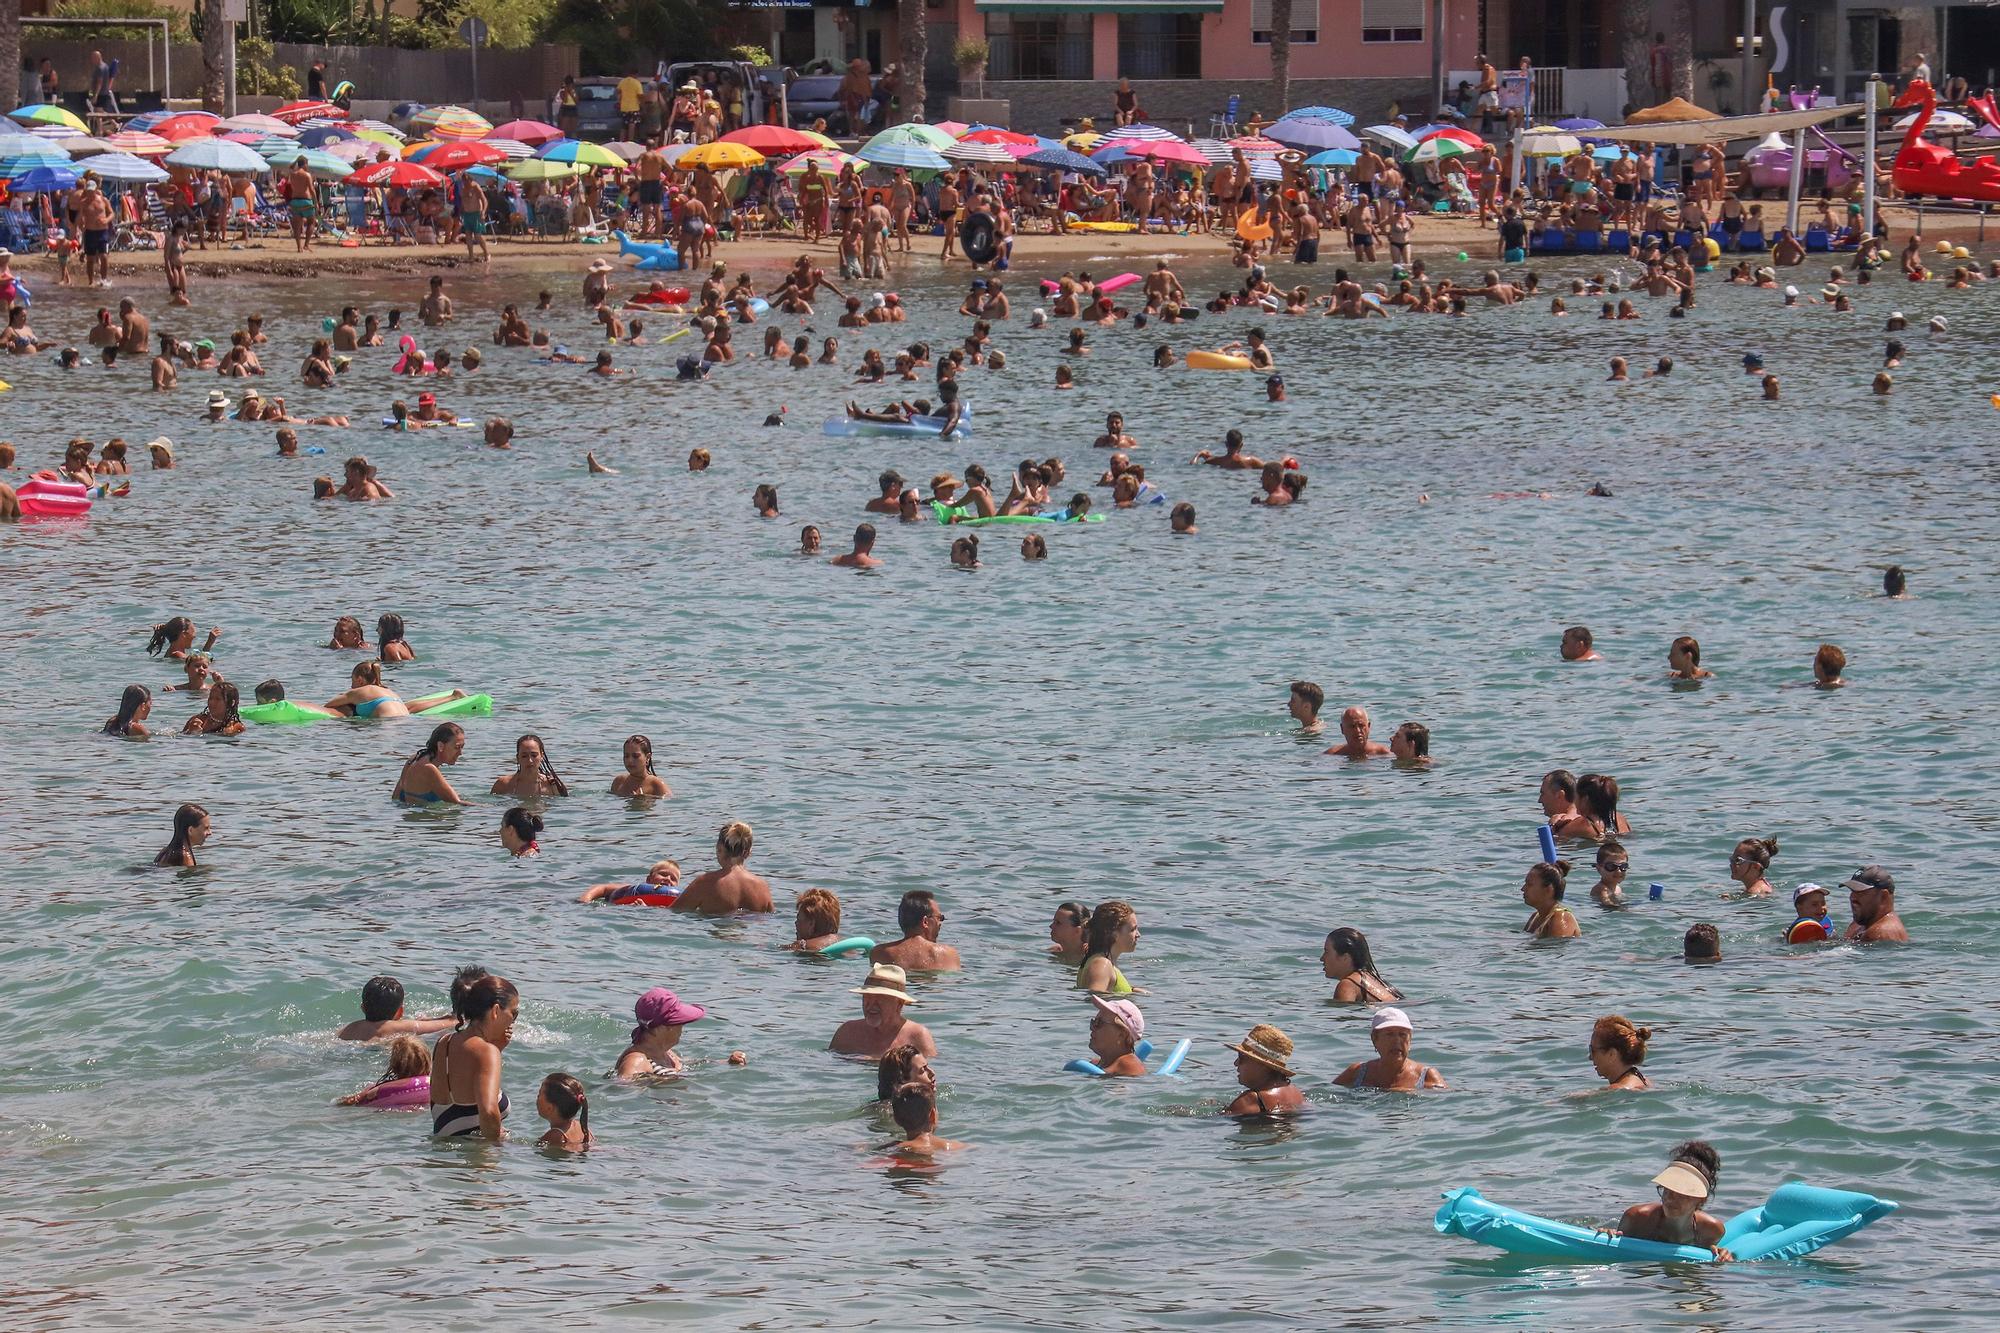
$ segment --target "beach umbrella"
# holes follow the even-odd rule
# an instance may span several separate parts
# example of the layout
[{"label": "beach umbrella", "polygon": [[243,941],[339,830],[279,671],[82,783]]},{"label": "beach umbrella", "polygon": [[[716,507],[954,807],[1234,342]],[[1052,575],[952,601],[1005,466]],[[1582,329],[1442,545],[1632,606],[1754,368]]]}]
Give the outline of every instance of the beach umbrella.
[{"label": "beach umbrella", "polygon": [[1477,149],[1485,146],[1485,142],[1479,135],[1455,126],[1428,127],[1415,135],[1420,143],[1439,137],[1454,139],[1473,149]]},{"label": "beach umbrella", "polygon": [[628,164],[637,160],[646,150],[644,145],[629,140],[615,140],[602,145],[605,149]]},{"label": "beach umbrella", "polygon": [[1343,127],[1352,126],[1355,122],[1355,116],[1342,109],[1327,106],[1312,106],[1292,110],[1285,113],[1283,119],[1294,119],[1323,121]]},{"label": "beach umbrella", "polygon": [[1593,149],[1589,155],[1595,160],[1608,162],[1616,161],[1625,155],[1626,150],[1616,144],[1606,144]]},{"label": "beach umbrella", "polygon": [[0,176],[10,177],[41,168],[51,168],[68,169],[72,164],[68,156],[54,150],[30,153],[0,154]]},{"label": "beach umbrella", "polygon": [[494,127],[487,137],[513,140],[537,147],[564,137],[560,128],[540,121],[521,119],[509,121]]},{"label": "beach umbrella", "polygon": [[816,148],[810,151],[798,154],[781,164],[778,169],[786,175],[803,174],[808,162],[816,163],[822,173],[838,175],[844,166],[851,164],[858,170],[865,168],[868,164],[865,160],[837,149]]},{"label": "beach umbrella", "polygon": [[1259,156],[1247,159],[1252,179],[1267,181],[1282,181],[1285,176],[1281,165],[1275,158]]},{"label": "beach umbrella", "polygon": [[1573,117],[1559,120],[1555,122],[1555,128],[1568,131],[1574,131],[1605,128],[1604,123],[1595,119],[1584,117]]},{"label": "beach umbrella", "polygon": [[1150,124],[1134,124],[1115,128],[1106,138],[1113,141],[1139,140],[1151,141],[1180,140],[1178,136],[1159,126]]},{"label": "beach umbrella", "polygon": [[212,137],[220,118],[204,112],[187,112],[165,117],[149,125],[139,126],[137,117],[127,128],[141,128],[175,143],[191,139]]},{"label": "beach umbrella", "polygon": [[58,123],[38,123],[22,127],[27,134],[53,142],[78,136],[79,131],[69,125]]},{"label": "beach umbrella", "polygon": [[297,126],[308,120],[314,119],[345,120],[348,116],[347,112],[335,104],[324,100],[300,100],[281,105],[270,113],[271,117],[286,124]]},{"label": "beach umbrella", "polygon": [[106,141],[115,151],[139,157],[162,157],[173,150],[173,142],[147,131],[128,129],[112,134]]},{"label": "beach umbrella", "polygon": [[[1927,129],[1927,133],[1949,135],[1967,133],[1974,129],[1974,122],[1966,116],[1947,110],[1939,109],[1933,113]],[[1892,129],[1906,132],[1916,121],[1921,112],[1914,112],[1894,122]]]},{"label": "beach umbrella", "polygon": [[973,127],[965,123],[948,120],[932,123],[931,127],[947,136],[953,141]]},{"label": "beach umbrella", "polygon": [[1062,141],[1064,147],[1079,153],[1088,153],[1105,142],[1105,135],[1092,131],[1084,131],[1068,135]]},{"label": "beach umbrella", "polygon": [[104,180],[132,184],[156,183],[170,179],[169,174],[153,162],[128,153],[110,152],[93,157],[88,167]]},{"label": "beach umbrella", "polygon": [[333,143],[356,140],[358,137],[353,130],[341,125],[328,125],[303,129],[297,142],[305,148],[321,149]]},{"label": "beach umbrella", "polygon": [[1144,140],[1129,147],[1130,156],[1171,164],[1204,167],[1209,165],[1208,159],[1196,148],[1190,144],[1177,140]]},{"label": "beach umbrella", "polygon": [[55,147],[73,158],[78,158],[116,151],[115,147],[107,140],[91,136],[71,133],[62,138],[52,140]]},{"label": "beach umbrella", "polygon": [[677,166],[679,159],[699,145],[692,143],[667,144],[659,150],[669,167]]},{"label": "beach umbrella", "polygon": [[919,171],[938,171],[950,169],[950,162],[937,149],[912,139],[883,143],[879,135],[860,149],[858,156],[871,165],[889,169],[900,168]]},{"label": "beach umbrella", "polygon": [[394,153],[399,154],[405,142],[402,136],[387,132],[364,129],[358,129],[354,132],[360,141],[378,145],[389,149]]},{"label": "beach umbrella", "polygon": [[[688,169],[700,166],[715,170],[752,168],[765,164],[764,155],[739,143],[714,142],[700,145],[680,157],[675,164],[678,168]],[[597,145],[587,145],[593,149]]]},{"label": "beach umbrella", "polygon": [[1310,152],[1334,149],[1360,150],[1360,140],[1346,127],[1328,120],[1288,116],[1266,128],[1265,137],[1287,147]]},{"label": "beach umbrella", "polygon": [[269,170],[267,163],[246,146],[215,137],[186,140],[165,157],[166,164],[200,170],[217,170],[229,174],[262,174]]},{"label": "beach umbrella", "polygon": [[1088,155],[1093,161],[1107,167],[1132,160],[1133,156],[1132,150],[1135,145],[1134,141],[1114,141],[1108,140],[1091,151]]},{"label": "beach umbrella", "polygon": [[1084,155],[1061,147],[1051,149],[1041,149],[1018,159],[1022,166],[1051,169],[1103,178],[1108,174],[1105,168]]},{"label": "beach umbrella", "polygon": [[372,134],[386,136],[399,143],[409,137],[394,126],[376,119],[360,119],[347,122],[347,127],[359,136],[366,138]]},{"label": "beach umbrella", "polygon": [[1062,146],[1059,142],[1038,136],[1028,142],[1022,143],[1006,142],[999,145],[1011,157],[1018,161],[1036,152],[1051,150],[1062,150]]},{"label": "beach umbrella", "polygon": [[418,161],[433,169],[447,174],[475,166],[486,165],[507,160],[507,153],[486,140],[433,144],[410,156],[409,160]]},{"label": "beach umbrella", "polygon": [[220,126],[232,130],[244,130],[296,139],[300,132],[296,127],[275,117],[259,113],[244,113],[216,122]]},{"label": "beach umbrella", "polygon": [[1362,132],[1363,136],[1371,137],[1400,150],[1406,150],[1416,147],[1417,139],[1407,131],[1391,125],[1382,124],[1366,127]]},{"label": "beach umbrella", "polygon": [[817,136],[779,125],[752,125],[721,136],[721,142],[739,144],[768,157],[793,157],[826,147]]},{"label": "beach umbrella", "polygon": [[476,140],[491,134],[495,128],[491,122],[467,108],[455,106],[429,108],[412,117],[410,123],[413,130],[419,130],[434,138],[450,140]]},{"label": "beach umbrella", "polygon": [[914,142],[936,150],[941,150],[955,140],[953,135],[936,126],[919,122],[913,122],[890,127],[871,138],[869,144],[886,144],[896,142]]},{"label": "beach umbrella", "polygon": [[[598,144],[574,139],[561,139],[542,147],[535,155],[544,160],[587,167],[622,168],[625,164],[621,158]],[[702,145],[720,150],[721,156],[733,153],[747,153],[761,164],[762,157],[738,146]]]},{"label": "beach umbrella", "polygon": [[1532,157],[1563,158],[1583,152],[1583,145],[1576,136],[1551,127],[1537,127],[1524,134],[1521,141],[1521,149],[1524,155]]},{"label": "beach umbrella", "polygon": [[78,172],[67,166],[52,164],[40,164],[9,174],[8,183],[11,192],[24,194],[67,190],[75,187],[80,177]]},{"label": "beach umbrella", "polygon": [[1219,166],[1231,163],[1233,159],[1233,152],[1226,143],[1221,140],[1213,138],[1197,138],[1190,141],[1191,145],[1201,152],[1210,164]]},{"label": "beach umbrella", "polygon": [[219,115],[205,111],[176,112],[162,110],[136,114],[126,122],[126,129],[159,133],[157,127],[161,124],[183,118],[212,123],[220,119]]},{"label": "beach umbrella", "polygon": [[503,179],[500,173],[489,166],[480,166],[467,169],[462,175],[475,178],[485,181],[497,182]]},{"label": "beach umbrella", "polygon": [[965,140],[959,140],[943,151],[943,156],[954,162],[996,165],[1011,165],[1015,159],[998,144]]},{"label": "beach umbrella", "polygon": [[518,141],[496,137],[489,137],[483,140],[473,142],[499,151],[507,161],[515,161],[526,160],[535,156],[534,149],[525,143]]},{"label": "beach umbrella", "polygon": [[1228,146],[1234,150],[1241,150],[1247,155],[1275,155],[1286,150],[1286,145],[1266,136],[1258,135],[1243,135],[1227,141]]},{"label": "beach umbrella", "polygon": [[260,156],[268,158],[275,153],[286,151],[298,152],[303,146],[296,140],[273,135],[249,135],[239,139],[233,134],[227,137],[232,141],[242,143]]},{"label": "beach umbrella", "polygon": [[1423,141],[1403,156],[1403,160],[1410,163],[1436,161],[1451,157],[1473,155],[1477,150],[1458,139],[1438,136]]},{"label": "beach umbrella", "polygon": [[511,180],[525,182],[563,180],[583,174],[589,168],[573,163],[533,158],[523,162],[511,164],[504,169],[504,174]]},{"label": "beach umbrella", "polygon": [[443,175],[419,163],[393,160],[364,164],[346,178],[348,183],[369,188],[413,188],[441,186],[446,182]]},{"label": "beach umbrella", "polygon": [[1307,158],[1303,164],[1308,167],[1327,168],[1344,168],[1353,165],[1358,159],[1358,152],[1350,149],[1330,149]]},{"label": "beach umbrella", "polygon": [[356,169],[354,164],[323,151],[302,149],[295,147],[265,157],[273,169],[280,172],[292,170],[303,157],[308,173],[318,180],[343,180]]},{"label": "beach umbrella", "polygon": [[42,124],[63,126],[77,132],[88,132],[86,123],[66,108],[56,104],[32,104],[19,107],[6,114],[12,119],[23,124]]},{"label": "beach umbrella", "polygon": [[961,136],[960,142],[976,142],[1000,145],[1037,145],[1038,141],[1035,135],[1021,133],[998,127],[988,126],[979,126],[971,129]]},{"label": "beach umbrella", "polygon": [[334,158],[354,164],[374,162],[380,153],[388,152],[393,160],[395,155],[388,145],[361,139],[334,142],[319,150]]}]

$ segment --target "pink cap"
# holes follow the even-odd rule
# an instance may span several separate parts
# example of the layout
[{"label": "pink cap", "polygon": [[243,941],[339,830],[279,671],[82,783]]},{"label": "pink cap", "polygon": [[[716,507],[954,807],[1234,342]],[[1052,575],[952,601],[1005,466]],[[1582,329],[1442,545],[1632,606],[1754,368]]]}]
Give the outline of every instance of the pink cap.
[{"label": "pink cap", "polygon": [[635,1005],[635,1016],[642,1028],[683,1025],[704,1018],[706,1009],[681,1000],[671,990],[664,987],[655,987],[640,997]]},{"label": "pink cap", "polygon": [[1092,993],[1089,998],[1098,1010],[1126,1028],[1135,1044],[1144,1037],[1145,1020],[1138,1006],[1129,1000],[1106,1000]]}]

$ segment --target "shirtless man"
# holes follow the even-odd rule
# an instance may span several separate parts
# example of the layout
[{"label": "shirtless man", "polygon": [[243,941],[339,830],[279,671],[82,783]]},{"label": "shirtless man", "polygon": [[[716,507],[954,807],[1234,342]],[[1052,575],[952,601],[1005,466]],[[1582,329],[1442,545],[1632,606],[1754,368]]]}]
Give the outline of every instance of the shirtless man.
[{"label": "shirtless man", "polygon": [[1612,219],[1615,224],[1629,225],[1633,217],[1637,199],[1640,170],[1638,161],[1628,147],[1612,165],[1610,174],[1613,185],[1613,200]]},{"label": "shirtless man", "polygon": [[111,242],[114,212],[111,204],[98,188],[94,174],[86,173],[73,203],[82,233],[86,285],[109,287],[108,256]]},{"label": "shirtless man", "polygon": [[150,364],[152,388],[158,391],[171,390],[177,386],[177,369],[174,363],[175,341],[172,335],[163,333],[158,336],[159,351]]},{"label": "shirtless man", "polygon": [[962,209],[960,192],[949,176],[940,181],[938,201],[938,214],[944,225],[944,235],[941,258],[947,259],[952,256]]},{"label": "shirtless man", "polygon": [[863,997],[863,1018],[846,1021],[836,1031],[827,1048],[837,1054],[858,1056],[877,1061],[896,1045],[909,1043],[928,1058],[936,1058],[937,1051],[933,1038],[925,1026],[903,1017],[905,1007],[918,1002],[909,994],[905,969],[891,965],[871,966],[864,986],[852,992]]},{"label": "shirtless man", "polygon": [[149,320],[139,313],[135,304],[130,298],[122,299],[119,306],[119,332],[117,346],[122,356],[143,356],[152,343]]},{"label": "shirtless man", "polygon": [[[1245,449],[1245,438],[1241,429],[1230,429],[1225,436],[1225,452],[1219,456],[1208,450],[1199,451],[1192,461],[1231,470],[1262,470],[1265,460],[1246,454]],[[1114,454],[1114,460],[1124,456]]]},{"label": "shirtless man", "polygon": [[720,831],[716,845],[718,868],[702,873],[691,880],[673,905],[673,910],[718,915],[740,912],[768,912],[773,909],[769,883],[744,867],[752,849],[753,833],[747,824],[733,821]]},{"label": "shirtless man", "polygon": [[909,971],[955,971],[961,968],[960,956],[955,948],[937,943],[945,919],[934,895],[924,890],[910,890],[900,901],[898,912],[899,927],[904,931],[902,939],[876,946],[870,953],[870,962],[878,965],[891,964]]},{"label": "shirtless man", "polygon": [[1107,414],[1105,432],[1094,440],[1095,447],[1109,448],[1122,451],[1138,447],[1136,439],[1125,432],[1124,419],[1121,412],[1113,411]]},{"label": "shirtless man", "polygon": [[1369,740],[1371,721],[1365,709],[1355,706],[1344,710],[1339,724],[1343,739],[1341,744],[1328,749],[1325,753],[1341,755],[1353,761],[1388,756],[1392,753],[1389,746]]},{"label": "shirtless man", "polygon": [[1163,303],[1185,304],[1185,292],[1180,282],[1169,266],[1166,258],[1156,260],[1155,270],[1144,280],[1143,289],[1148,300],[1156,299]]},{"label": "shirtless man", "polygon": [[900,495],[904,487],[904,479],[892,469],[883,472],[878,478],[879,495],[865,504],[863,512],[889,514],[898,512]]},{"label": "shirtless man", "polygon": [[889,208],[894,224],[898,253],[908,253],[912,250],[909,224],[914,209],[916,194],[906,169],[896,168],[889,200]]},{"label": "shirtless man", "polygon": [[1357,198],[1344,214],[1344,220],[1354,258],[1362,262],[1373,262],[1375,258],[1375,237],[1374,224],[1376,215],[1372,201],[1364,195]]},{"label": "shirtless man", "polygon": [[1294,262],[1301,264],[1316,264],[1318,260],[1318,250],[1321,227],[1320,220],[1301,202],[1293,206],[1292,217],[1295,239]]},{"label": "shirtless man", "polygon": [[893,223],[892,210],[878,199],[867,206],[863,234],[862,257],[862,275],[868,278],[886,278],[885,248],[889,230]]},{"label": "shirtless man", "polygon": [[451,298],[445,295],[443,288],[444,280],[442,276],[432,276],[429,280],[427,293],[419,303],[419,317],[422,323],[429,327],[438,327],[454,318]]},{"label": "shirtless man", "polygon": [[1374,198],[1377,181],[1385,169],[1386,163],[1371,145],[1365,144],[1352,168],[1350,174],[1363,198]]},{"label": "shirtless man", "polygon": [[638,178],[638,198],[641,208],[640,237],[657,236],[664,240],[664,179],[668,164],[657,140],[652,140],[633,164]]},{"label": "shirtless man", "polygon": [[[880,558],[874,557],[871,552],[876,539],[876,530],[871,523],[863,523],[856,527],[853,540],[853,548],[850,553],[833,557],[829,562],[838,567],[864,569],[878,567],[884,563]],[[895,512],[896,502],[891,498],[889,512]],[[870,509],[875,505],[871,502]]]},{"label": "shirtless man", "polygon": [[310,249],[316,226],[317,208],[316,185],[302,155],[286,173],[285,178],[288,194],[291,232],[295,243],[295,251],[301,253]]},{"label": "shirtless man", "polygon": [[455,1026],[456,1020],[449,1016],[430,1018],[410,1018],[405,1015],[403,987],[395,977],[378,975],[366,983],[362,991],[363,1019],[347,1023],[336,1034],[337,1039],[347,1041],[376,1041],[403,1035],[425,1036],[448,1030]]},{"label": "shirtless man", "polygon": [[1853,919],[1843,938],[1850,941],[1869,942],[1908,942],[1907,931],[1895,909],[1893,879],[1882,866],[1868,865],[1859,870],[1843,883],[1850,893],[1850,907]]}]

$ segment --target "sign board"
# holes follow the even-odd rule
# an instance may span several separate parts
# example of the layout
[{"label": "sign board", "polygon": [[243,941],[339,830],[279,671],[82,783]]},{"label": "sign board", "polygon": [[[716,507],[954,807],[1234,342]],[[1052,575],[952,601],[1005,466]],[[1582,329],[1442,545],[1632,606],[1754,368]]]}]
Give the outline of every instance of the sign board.
[{"label": "sign board", "polygon": [[474,14],[463,20],[458,29],[459,36],[471,46],[476,47],[486,44],[489,36],[488,26],[484,20]]},{"label": "sign board", "polygon": [[247,0],[222,0],[222,16],[225,22],[246,22],[248,18],[247,11]]}]

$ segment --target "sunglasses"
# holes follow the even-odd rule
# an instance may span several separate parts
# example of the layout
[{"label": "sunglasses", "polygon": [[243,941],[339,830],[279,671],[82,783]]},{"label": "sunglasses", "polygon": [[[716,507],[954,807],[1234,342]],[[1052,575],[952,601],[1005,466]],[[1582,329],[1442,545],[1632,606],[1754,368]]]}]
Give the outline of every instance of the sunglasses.
[{"label": "sunglasses", "polygon": [[1626,873],[1629,868],[1629,861],[1601,861],[1598,862],[1599,868],[1609,873]]}]

